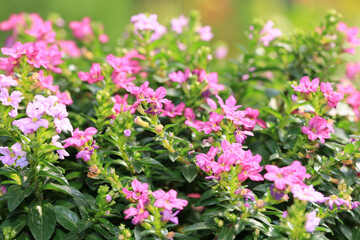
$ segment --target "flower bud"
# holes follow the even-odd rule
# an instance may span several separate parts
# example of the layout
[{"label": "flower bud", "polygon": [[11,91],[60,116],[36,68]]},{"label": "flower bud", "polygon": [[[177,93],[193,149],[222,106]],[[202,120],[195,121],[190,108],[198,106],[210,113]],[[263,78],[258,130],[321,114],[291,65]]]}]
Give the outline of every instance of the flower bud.
[{"label": "flower bud", "polygon": [[134,121],[134,123],[135,123],[143,127],[149,127],[149,123],[144,121],[138,116],[137,116]]},{"label": "flower bud", "polygon": [[256,203],[256,207],[262,209],[260,208],[264,208],[265,204],[265,201],[263,200],[257,200]]},{"label": "flower bud", "polygon": [[89,167],[89,171],[87,175],[87,177],[92,178],[96,178],[101,172],[99,168],[95,165],[91,165],[93,166]]},{"label": "flower bud", "polygon": [[155,129],[158,134],[162,134],[161,133],[163,130],[164,126],[160,124],[158,125],[156,125]]}]

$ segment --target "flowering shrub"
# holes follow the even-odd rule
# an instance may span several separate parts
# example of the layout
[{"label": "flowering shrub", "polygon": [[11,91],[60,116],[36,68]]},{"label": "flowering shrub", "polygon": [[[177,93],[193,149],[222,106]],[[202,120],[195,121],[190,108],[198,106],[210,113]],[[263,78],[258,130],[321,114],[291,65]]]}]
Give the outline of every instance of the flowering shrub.
[{"label": "flowering shrub", "polygon": [[214,50],[209,42],[214,36],[210,26],[202,26],[196,13],[174,19],[167,25],[159,24],[156,15],[139,14],[131,18],[131,27],[116,49],[109,48],[103,26],[87,17],[67,24],[57,15],[45,21],[36,13],[18,13],[0,23],[0,30],[11,32],[1,50],[0,74],[0,159],[2,163],[0,170],[0,239],[234,239],[358,239],[360,235],[359,185],[360,143],[359,139],[360,101],[359,77],[360,63],[347,63],[346,56],[355,52],[360,40],[357,27],[347,27],[338,13],[331,11],[314,31],[284,34],[272,21],[255,21],[246,33],[249,39],[248,48],[241,47],[234,60],[226,60],[227,49],[224,45]]}]

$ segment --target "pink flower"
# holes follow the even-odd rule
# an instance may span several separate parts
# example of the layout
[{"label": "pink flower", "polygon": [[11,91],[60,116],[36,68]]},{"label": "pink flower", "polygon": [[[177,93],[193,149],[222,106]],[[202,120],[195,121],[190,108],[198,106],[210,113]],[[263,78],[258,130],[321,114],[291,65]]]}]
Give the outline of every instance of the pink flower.
[{"label": "pink flower", "polygon": [[173,31],[179,34],[181,34],[183,32],[183,28],[187,26],[189,21],[188,20],[184,15],[182,15],[178,18],[175,18],[171,20],[171,27]]},{"label": "pink flower", "polygon": [[243,166],[241,170],[241,173],[238,174],[238,180],[241,182],[245,181],[248,177],[249,178],[254,181],[263,181],[264,179],[260,173],[263,169],[257,162],[252,162],[252,163],[244,165]]},{"label": "pink flower", "polygon": [[313,202],[322,202],[324,198],[323,194],[319,192],[316,191],[313,187],[313,185],[307,186],[308,185],[302,186],[298,185],[300,184],[295,184],[291,189],[292,192],[294,197],[299,199],[301,200]]},{"label": "pink flower", "polygon": [[60,46],[62,52],[65,54],[66,54],[71,57],[77,57],[81,56],[81,51],[77,46],[76,42],[72,40],[61,40],[56,43]]},{"label": "pink flower", "polygon": [[59,87],[60,86],[54,86],[53,83],[53,77],[52,75],[44,76],[44,71],[42,70],[40,70],[38,76],[38,78],[41,88],[48,89],[53,92],[56,93],[58,91]]},{"label": "pink flower", "polygon": [[96,134],[97,131],[98,130],[92,127],[88,127],[85,131],[80,131],[79,128],[76,128],[72,134],[72,137],[64,140],[63,142],[65,142],[64,148],[66,148],[70,146],[80,147],[84,145],[87,142],[91,140],[93,135]]},{"label": "pink flower", "polygon": [[227,55],[229,50],[227,46],[223,45],[222,45],[218,47],[217,47],[215,51],[215,57],[218,59],[222,59],[226,58]]},{"label": "pink flower", "polygon": [[29,44],[30,43],[23,44],[19,42],[17,42],[11,47],[5,47],[1,48],[1,52],[5,55],[11,56],[12,57],[16,59],[20,58],[22,55],[26,53],[26,49]]},{"label": "pink flower", "polygon": [[0,22],[0,31],[3,31],[16,30],[18,27],[23,26],[23,28],[26,24],[24,16],[24,13],[21,13],[17,14],[11,14],[8,20],[7,20]]},{"label": "pink flower", "polygon": [[70,94],[67,92],[62,92],[58,91],[57,90],[56,95],[58,98],[58,102],[61,103],[65,104],[66,105],[70,105],[74,102],[73,101],[71,98]]},{"label": "pink flower", "polygon": [[204,41],[210,41],[214,36],[214,35],[211,31],[211,27],[209,26],[205,26],[201,27],[198,27],[196,32],[200,35],[200,39]]},{"label": "pink flower", "polygon": [[189,77],[190,71],[189,69],[186,69],[185,72],[180,71],[176,72],[173,72],[168,75],[168,77],[169,77],[171,81],[181,83],[185,82]]},{"label": "pink flower", "polygon": [[144,95],[144,100],[148,101],[147,102],[147,103],[151,103],[153,105],[157,108],[161,109],[163,105],[162,104],[170,103],[170,100],[164,98],[166,95],[166,89],[163,87],[159,87],[154,91],[153,89],[149,88],[143,93]]},{"label": "pink flower", "polygon": [[47,41],[45,42],[51,43],[55,41],[55,38],[56,34],[52,27],[52,22],[50,21],[46,21],[44,22],[42,18],[37,14],[33,12],[30,16],[32,23],[31,28],[27,30],[25,30],[25,33],[36,38],[37,41],[42,40]]},{"label": "pink flower", "polygon": [[214,72],[209,73],[207,74],[204,69],[200,70],[194,70],[194,73],[198,75],[199,77],[198,79],[200,83],[204,81],[208,83],[208,88],[215,94],[216,94],[220,91],[224,90],[225,88],[225,86],[221,84],[218,83],[218,73]]},{"label": "pink flower", "polygon": [[354,27],[350,28],[343,22],[339,22],[338,25],[337,30],[341,32],[345,33],[345,34],[347,38],[348,43],[355,45],[359,45],[360,44],[360,40],[357,36],[359,31],[358,27]]},{"label": "pink flower", "polygon": [[219,95],[216,95],[216,97],[218,100],[218,102],[226,115],[230,113],[232,113],[237,110],[237,109],[241,107],[241,105],[236,105],[236,98],[235,100],[234,96],[230,96],[225,102],[224,104],[224,102]]},{"label": "pink flower", "polygon": [[63,158],[69,156],[69,154],[64,148],[60,142],[58,142],[58,139],[61,137],[58,135],[56,135],[52,137],[52,145],[53,145],[57,147],[62,149],[57,149],[56,151],[59,157],[59,159],[65,159]]},{"label": "pink flower", "polygon": [[319,84],[319,78],[314,78],[311,82],[309,78],[310,77],[305,76],[303,77],[302,77],[300,81],[300,85],[298,86],[292,85],[292,86],[294,90],[295,91],[304,93],[309,94],[312,92],[316,92],[318,88]]},{"label": "pink flower", "polygon": [[214,161],[214,159],[219,149],[218,147],[211,146],[211,147],[207,154],[202,153],[197,155],[196,156],[197,161],[196,164],[197,166],[198,164],[199,168],[206,172],[209,172],[211,169],[211,165]]},{"label": "pink flower", "polygon": [[176,106],[171,102],[164,104],[164,110],[161,116],[167,116],[171,118],[174,118],[176,116],[181,116],[183,113],[185,107],[185,103],[182,102]]},{"label": "pink flower", "polygon": [[114,98],[112,98],[113,102],[115,102],[113,109],[115,112],[117,114],[121,112],[125,112],[131,109],[131,105],[128,105],[127,100],[127,98],[130,96],[127,94],[125,94],[123,98],[121,96],[117,95],[114,96]]},{"label": "pink flower", "polygon": [[306,215],[306,220],[305,227],[307,232],[311,232],[315,231],[316,227],[319,225],[321,218],[317,217],[316,216],[316,212],[315,210],[311,212],[307,214]]},{"label": "pink flower", "polygon": [[288,169],[282,168],[278,168],[277,166],[271,165],[266,165],[265,168],[267,171],[267,172],[264,176],[264,178],[270,181],[273,181],[277,189],[282,190],[284,190],[287,184],[288,185],[292,186],[292,183],[297,181],[297,178],[293,175],[289,174],[289,173]]},{"label": "pink flower", "polygon": [[360,73],[360,62],[356,63],[347,63],[346,68],[346,75],[349,80],[350,78],[350,80],[355,78],[358,73]]},{"label": "pink flower", "polygon": [[309,123],[309,127],[304,126],[301,130],[304,134],[307,134],[309,139],[314,141],[317,137],[319,139],[321,143],[325,143],[325,139],[329,139],[330,137],[330,132],[335,132],[332,126],[333,125],[329,123],[324,119],[318,116],[312,118]]},{"label": "pink flower", "polygon": [[23,95],[22,93],[18,91],[13,91],[10,96],[7,89],[7,88],[2,87],[0,90],[0,100],[2,103],[2,105],[10,105],[16,109],[18,109],[19,103],[22,101],[21,96]]},{"label": "pink flower", "polygon": [[135,29],[135,34],[140,35],[139,31],[144,31],[149,30],[154,32],[151,36],[151,41],[154,41],[158,39],[165,33],[166,33],[166,28],[162,25],[158,23],[156,14],[151,14],[148,18],[145,14],[141,13],[139,14],[131,17],[131,21],[134,25]]},{"label": "pink flower", "polygon": [[107,34],[103,33],[101,34],[100,34],[98,38],[101,43],[103,43],[103,44],[108,42],[109,40],[109,38]]},{"label": "pink flower", "polygon": [[271,20],[269,20],[260,32],[261,37],[259,39],[260,42],[263,42],[264,46],[269,46],[269,43],[275,39],[281,36],[282,34],[280,30],[276,28],[273,28],[274,24]]},{"label": "pink flower", "polygon": [[92,63],[92,66],[89,73],[85,72],[79,72],[78,74],[79,78],[83,81],[86,81],[91,84],[96,82],[101,81],[104,79],[104,76],[101,75],[101,68],[99,63]]},{"label": "pink flower", "polygon": [[216,112],[211,112],[213,113],[210,113],[209,121],[203,123],[201,129],[202,132],[203,130],[205,134],[208,134],[212,132],[213,131],[218,131],[222,128],[219,125],[223,119],[224,117],[224,115],[217,114]]},{"label": "pink flower", "polygon": [[76,158],[81,158],[86,162],[90,160],[92,155],[94,152],[94,150],[99,148],[99,146],[95,145],[96,141],[94,140],[91,145],[92,146],[87,146],[82,149],[82,150],[77,153]]},{"label": "pink flower", "polygon": [[350,203],[347,201],[335,195],[331,195],[330,197],[325,197],[322,202],[326,202],[326,203],[329,207],[330,210],[333,210],[333,205],[335,204],[339,210],[340,208],[340,206],[343,205],[348,205],[346,206],[350,207]]},{"label": "pink flower", "polygon": [[322,82],[320,86],[320,88],[328,102],[329,107],[336,107],[337,103],[343,99],[344,95],[343,93],[334,92],[330,82],[325,82],[327,83]]},{"label": "pink flower", "polygon": [[12,78],[11,76],[6,76],[2,74],[0,74],[0,87],[5,87],[18,86],[18,85],[17,81]]},{"label": "pink flower", "polygon": [[90,17],[84,17],[81,22],[75,21],[70,22],[69,26],[72,30],[72,32],[75,37],[76,38],[80,40],[89,40],[93,35],[93,31],[90,24],[91,20]]},{"label": "pink flower", "polygon": [[26,156],[26,152],[22,151],[21,148],[21,144],[19,143],[14,143],[16,144],[12,145],[11,150],[7,147],[0,147],[0,154],[4,155],[2,156],[0,156],[0,162],[1,160],[4,165],[13,165],[17,160],[19,157],[21,158]]},{"label": "pink flower", "polygon": [[169,211],[170,211],[174,208],[181,210],[188,204],[188,201],[182,199],[178,199],[177,197],[177,193],[175,190],[171,189],[167,192],[162,191],[164,190],[158,190],[152,193],[152,194],[156,200],[154,204],[154,206],[159,208],[163,208]]},{"label": "pink flower", "polygon": [[150,192],[148,189],[149,187],[150,186],[146,183],[142,183],[136,179],[134,179],[131,184],[132,188],[132,191],[128,190],[127,188],[123,188],[122,190],[124,194],[125,194],[127,199],[129,199],[131,198],[135,200],[142,200],[142,202],[146,203],[149,201],[148,196]]},{"label": "pink flower", "polygon": [[126,213],[125,219],[127,219],[131,217],[135,217],[132,219],[132,223],[135,225],[141,222],[149,217],[149,212],[145,210],[145,207],[143,202],[141,201],[140,200],[136,208],[132,207],[124,211],[125,215]]}]

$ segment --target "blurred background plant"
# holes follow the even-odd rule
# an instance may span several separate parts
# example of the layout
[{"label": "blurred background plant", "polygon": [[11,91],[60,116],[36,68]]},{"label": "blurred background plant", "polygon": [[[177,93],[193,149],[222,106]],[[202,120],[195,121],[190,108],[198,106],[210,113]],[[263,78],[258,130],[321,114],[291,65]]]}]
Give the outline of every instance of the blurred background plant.
[{"label": "blurred background plant", "polygon": [[[117,44],[122,33],[126,30],[130,17],[140,12],[145,12],[157,14],[160,22],[168,22],[173,18],[181,14],[188,15],[191,11],[195,9],[199,11],[204,25],[211,25],[215,36],[214,41],[221,41],[229,46],[230,50],[228,55],[232,56],[237,43],[242,43],[246,42],[244,33],[252,22],[253,18],[271,19],[285,33],[291,31],[295,28],[301,28],[309,31],[314,29],[318,23],[326,13],[328,9],[334,9],[343,14],[343,21],[350,22],[354,25],[360,25],[360,15],[357,13],[360,8],[360,1],[356,0],[348,0],[344,1],[338,0],[254,0],[250,1],[246,0],[174,0],[170,1],[166,0],[109,0],[105,1],[91,0],[79,0],[75,1],[69,0],[54,1],[42,0],[16,0],[12,1],[6,0],[0,0],[0,13],[1,19],[7,19],[11,13],[26,12],[36,12],[45,18],[52,14],[58,13],[67,22],[75,20],[80,20],[85,16],[89,16],[95,21],[99,21],[103,23],[105,27],[105,31],[109,36],[110,45],[113,47]],[[1,31],[0,36],[0,42],[3,42],[7,33]]]}]

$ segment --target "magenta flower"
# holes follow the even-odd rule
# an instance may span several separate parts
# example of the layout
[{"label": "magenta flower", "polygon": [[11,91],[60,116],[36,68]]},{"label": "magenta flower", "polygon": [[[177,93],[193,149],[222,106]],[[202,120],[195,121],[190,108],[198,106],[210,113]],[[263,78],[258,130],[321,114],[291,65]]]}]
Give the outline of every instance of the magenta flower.
[{"label": "magenta flower", "polygon": [[271,20],[269,20],[260,32],[261,37],[258,40],[264,44],[264,46],[269,46],[269,43],[275,39],[281,36],[282,34],[280,30],[276,28],[273,28],[274,24]]},{"label": "magenta flower", "polygon": [[18,27],[23,26],[23,27],[26,26],[25,18],[24,17],[24,13],[21,13],[17,14],[11,14],[8,20],[7,20],[0,22],[0,29],[1,31],[5,31],[16,30]]},{"label": "magenta flower", "polygon": [[23,100],[21,99],[22,93],[18,91],[13,91],[10,96],[7,89],[7,88],[2,87],[0,90],[0,100],[2,103],[2,105],[6,105],[7,106],[9,105],[15,108],[16,109],[18,109],[19,105],[19,103]]},{"label": "magenta flower", "polygon": [[352,79],[354,79],[359,72],[360,74],[360,64],[359,62],[355,63],[353,63],[349,62],[351,63],[347,63],[346,68],[346,77],[351,80]]},{"label": "magenta flower", "polygon": [[147,101],[147,103],[150,103],[157,108],[160,109],[163,107],[163,104],[170,103],[170,100],[164,98],[166,95],[166,89],[163,87],[159,87],[154,91],[153,89],[149,88],[143,93],[145,98],[143,99]]},{"label": "magenta flower", "polygon": [[229,50],[227,46],[223,45],[219,46],[218,46],[215,51],[215,57],[218,59],[222,59],[226,58],[227,55]]},{"label": "magenta flower", "polygon": [[230,114],[237,110],[237,109],[241,107],[241,105],[236,105],[236,98],[235,100],[234,96],[230,96],[225,102],[225,103],[219,95],[216,95],[216,97],[218,100],[218,102],[226,115]]},{"label": "magenta flower", "polygon": [[104,76],[101,75],[101,68],[99,63],[92,63],[92,66],[89,73],[85,72],[80,72],[79,71],[78,76],[82,81],[86,81],[91,84],[96,82],[101,81],[104,79]]},{"label": "magenta flower", "polygon": [[213,113],[210,113],[209,121],[203,123],[201,129],[202,132],[203,130],[205,134],[209,134],[213,131],[215,132],[220,130],[221,128],[219,125],[223,119],[224,117],[224,115],[221,115],[215,112],[211,112]]},{"label": "magenta flower", "polygon": [[38,103],[34,103],[30,102],[27,106],[26,111],[28,118],[24,118],[17,120],[13,120],[12,124],[18,127],[24,134],[28,134],[32,133],[36,131],[41,127],[48,128],[49,122],[45,119],[41,119],[46,109],[45,110],[44,106]]},{"label": "magenta flower", "polygon": [[164,110],[161,116],[167,116],[171,118],[174,118],[176,116],[181,116],[183,113],[185,107],[185,103],[182,102],[176,106],[171,102],[169,103],[165,103],[164,106]]},{"label": "magenta flower", "polygon": [[81,158],[86,162],[90,160],[92,155],[94,152],[94,150],[99,148],[99,146],[95,145],[96,141],[94,140],[91,145],[91,146],[84,147],[84,149],[83,149],[77,153],[76,158]]},{"label": "magenta flower", "polygon": [[125,219],[127,219],[131,217],[135,217],[132,219],[132,223],[135,225],[141,222],[149,217],[149,212],[145,210],[145,207],[143,202],[141,201],[140,200],[136,208],[132,207],[124,211],[125,215],[126,213]]},{"label": "magenta flower", "polygon": [[69,26],[72,30],[72,32],[75,37],[76,38],[80,40],[87,40],[93,36],[93,31],[90,24],[91,20],[89,17],[84,17],[81,22],[75,21],[70,22]]},{"label": "magenta flower", "polygon": [[175,190],[171,189],[167,192],[162,191],[164,190],[158,190],[152,193],[152,194],[156,200],[154,204],[155,207],[163,208],[166,210],[170,211],[174,208],[181,210],[188,204],[188,201],[182,199],[178,199],[177,197],[177,193]]},{"label": "magenta flower", "polygon": [[315,210],[307,214],[306,215],[306,219],[305,228],[307,232],[311,232],[315,231],[316,227],[319,225],[321,218],[317,217],[316,216],[316,212]]},{"label": "magenta flower", "polygon": [[149,189],[148,191],[149,185],[146,183],[142,183],[136,179],[134,179],[131,184],[132,188],[132,191],[128,190],[127,188],[123,188],[122,190],[124,194],[125,194],[127,199],[129,199],[131,198],[135,200],[141,200],[145,203],[149,202],[148,201],[148,196],[150,192]]},{"label": "magenta flower", "polygon": [[81,56],[81,51],[77,46],[76,42],[72,40],[61,40],[57,41],[57,43],[60,47],[62,52],[70,57],[77,57]]},{"label": "magenta flower", "polygon": [[126,129],[125,131],[124,129],[124,134],[126,137],[130,137],[131,135],[131,130],[130,129]]},{"label": "magenta flower", "polygon": [[38,75],[38,79],[41,86],[41,88],[49,89],[51,91],[55,93],[55,92],[59,90],[59,86],[54,86],[53,83],[53,77],[52,75],[44,76],[44,71],[42,70],[40,70]]},{"label": "magenta flower", "polygon": [[328,101],[329,108],[330,107],[336,107],[337,103],[343,99],[344,95],[343,93],[334,92],[330,82],[325,82],[327,83],[322,82],[320,86],[320,88],[325,97]]},{"label": "magenta flower", "polygon": [[179,223],[177,216],[176,218],[177,214],[181,211],[179,210],[178,210],[173,213],[171,211],[165,210],[161,212],[160,213],[162,217],[161,216],[161,221],[165,222],[165,223],[169,221],[170,221],[176,225]]},{"label": "magenta flower", "polygon": [[189,22],[187,18],[182,15],[178,18],[175,18],[171,20],[171,27],[173,31],[179,34],[181,34],[183,32],[183,28],[187,26]]},{"label": "magenta flower", "polygon": [[58,91],[57,90],[56,95],[58,98],[58,102],[61,103],[65,104],[66,105],[70,105],[74,102],[73,101],[71,98],[70,94],[67,92],[62,92]]},{"label": "magenta flower", "polygon": [[103,43],[103,44],[108,42],[109,40],[109,38],[107,34],[103,33],[101,34],[100,34],[98,38],[101,43]]},{"label": "magenta flower", "polygon": [[21,158],[26,156],[26,152],[22,151],[21,149],[21,145],[20,143],[16,143],[13,145],[12,146],[10,150],[8,147],[0,147],[0,154],[4,155],[2,156],[0,156],[0,162],[1,160],[4,165],[13,165],[17,160],[19,157]]},{"label": "magenta flower", "polygon": [[296,184],[292,186],[291,190],[293,194],[294,197],[299,199],[301,200],[313,202],[322,202],[324,199],[324,197],[322,193],[316,191],[313,187],[313,185],[307,186],[301,186],[298,184]]},{"label": "magenta flower", "polygon": [[141,13],[139,14],[131,17],[131,21],[134,25],[135,30],[135,34],[139,35],[139,31],[143,31],[148,30],[153,31],[153,33],[151,37],[151,41],[154,41],[158,39],[166,32],[166,28],[160,24],[158,23],[156,14],[152,14],[147,17],[145,14]]},{"label": "magenta flower", "polygon": [[56,34],[53,30],[51,21],[46,21],[44,22],[42,18],[37,14],[33,12],[30,16],[32,23],[31,28],[26,30],[25,29],[25,33],[36,38],[39,42],[39,40],[43,40],[49,43],[54,43]]},{"label": "magenta flower", "polygon": [[197,155],[196,156],[197,162],[196,160],[196,165],[198,165],[200,169],[206,172],[208,172],[211,170],[212,166],[211,164],[214,162],[214,159],[219,149],[218,147],[211,146],[211,147],[207,154],[202,153]]},{"label": "magenta flower", "polygon": [[347,38],[348,43],[355,45],[359,45],[360,44],[360,40],[357,36],[359,32],[359,31],[358,27],[354,27],[350,28],[343,22],[339,22],[337,28],[338,31],[345,33],[345,34]]},{"label": "magenta flower", "polygon": [[[127,100],[127,98],[130,96],[127,94],[125,94],[123,98],[118,95],[115,95],[112,99],[112,100],[114,103],[113,109],[115,112],[115,114],[117,114],[121,112],[125,112],[131,109],[131,105],[128,105]],[[115,117],[114,114],[113,117]]]},{"label": "magenta flower", "polygon": [[288,185],[292,186],[293,182],[297,182],[297,178],[294,176],[289,174],[288,170],[283,168],[278,168],[277,166],[271,165],[266,165],[265,168],[267,171],[267,172],[264,176],[264,178],[270,181],[273,181],[277,189],[282,190],[284,190],[287,184]]},{"label": "magenta flower", "polygon": [[13,57],[14,59],[18,59],[19,58],[24,54],[26,53],[26,50],[29,45],[31,45],[32,44],[28,43],[23,44],[19,42],[17,42],[11,47],[5,47],[1,48],[1,52],[5,55],[7,55]]},{"label": "magenta flower", "polygon": [[238,180],[241,182],[245,181],[248,177],[249,178],[254,181],[263,181],[264,179],[260,173],[263,169],[264,168],[260,166],[259,163],[253,162],[251,164],[243,165],[242,170],[241,168],[241,173],[238,174]]},{"label": "magenta flower", "polygon": [[169,77],[171,81],[180,83],[180,84],[184,82],[189,78],[190,70],[188,69],[186,69],[185,72],[180,71],[176,72],[173,72],[168,75],[168,77]]},{"label": "magenta flower", "polygon": [[350,203],[347,201],[335,195],[331,195],[330,197],[324,197],[324,200],[323,198],[322,202],[326,202],[326,203],[329,207],[330,210],[333,210],[333,205],[335,204],[339,210],[340,208],[340,206],[343,205],[347,205],[347,207],[350,207]]},{"label": "magenta flower", "polygon": [[314,78],[311,82],[308,76],[303,76],[300,81],[300,85],[296,86],[295,85],[291,85],[296,92],[301,92],[306,94],[310,94],[312,92],[316,92],[319,86],[319,78]]},{"label": "magenta flower", "polygon": [[225,86],[221,84],[218,83],[218,73],[214,72],[209,73],[207,74],[203,69],[201,70],[194,70],[193,73],[198,75],[198,78],[199,82],[204,82],[204,81],[208,83],[208,87],[212,92],[212,93],[216,94],[220,91],[224,90],[225,88]]},{"label": "magenta flower", "polygon": [[200,35],[200,39],[204,41],[210,41],[214,36],[214,35],[211,31],[211,27],[209,26],[205,26],[201,27],[198,27],[196,32]]},{"label": "magenta flower", "polygon": [[318,116],[312,118],[309,123],[309,127],[304,126],[301,130],[303,134],[307,134],[309,139],[314,141],[317,137],[319,139],[321,143],[325,143],[325,139],[329,139],[330,137],[330,132],[335,132],[332,126],[333,125],[329,123],[324,119]]},{"label": "magenta flower", "polygon": [[80,147],[84,145],[87,142],[91,140],[93,135],[96,134],[97,130],[96,128],[90,127],[84,131],[80,131],[79,128],[76,128],[72,134],[72,137],[64,140],[63,142],[65,142],[64,148],[66,148],[70,146]]}]

